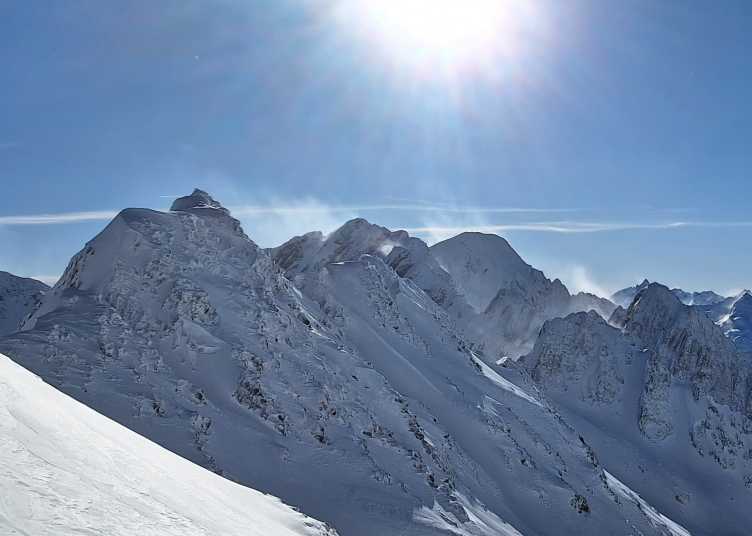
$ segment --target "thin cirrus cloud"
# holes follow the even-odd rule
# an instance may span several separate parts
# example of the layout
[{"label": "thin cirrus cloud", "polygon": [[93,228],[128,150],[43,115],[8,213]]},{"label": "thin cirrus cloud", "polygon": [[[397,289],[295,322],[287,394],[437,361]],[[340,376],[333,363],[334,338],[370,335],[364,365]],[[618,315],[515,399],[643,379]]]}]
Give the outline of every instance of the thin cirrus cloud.
[{"label": "thin cirrus cloud", "polygon": [[370,212],[389,211],[432,212],[438,213],[463,214],[521,213],[558,213],[577,212],[582,209],[570,208],[534,208],[512,207],[469,207],[435,204],[387,204],[330,206],[317,203],[305,203],[301,204],[271,206],[265,205],[244,205],[233,207],[228,207],[235,216],[247,216],[267,214],[304,213]]},{"label": "thin cirrus cloud", "polygon": [[[448,236],[467,231],[498,233],[515,231],[565,233],[593,233],[638,230],[677,229],[691,227],[722,228],[752,227],[752,221],[690,221],[636,222],[554,220],[524,222],[442,225],[430,225],[404,228],[413,235]],[[546,214],[583,212],[583,209],[569,208],[476,207],[416,203],[394,204],[351,205],[333,206],[311,201],[306,201],[298,204],[273,204],[241,205],[228,207],[233,215],[240,217],[275,215],[283,217],[296,215],[343,214],[350,216],[360,213],[395,211],[429,213],[436,215],[477,215],[508,214]],[[111,220],[119,212],[110,210],[22,215],[12,215],[0,216],[0,226],[58,225]]]},{"label": "thin cirrus cloud", "polygon": [[[228,207],[232,214],[239,217],[247,216],[266,215],[353,213],[364,212],[397,211],[448,213],[482,214],[499,213],[558,213],[573,212],[579,209],[555,209],[506,207],[462,207],[438,205],[411,204],[355,205],[332,206],[313,202],[304,202],[299,204],[267,205],[241,205]],[[110,220],[117,215],[117,211],[107,210],[103,211],[87,211],[26,215],[16,215],[0,216],[0,225],[51,225]]]},{"label": "thin cirrus cloud", "polygon": [[0,225],[10,226],[27,225],[52,225],[76,223],[80,222],[103,221],[112,219],[117,213],[116,211],[89,211],[87,212],[76,212],[28,215],[22,215],[0,216]]},{"label": "thin cirrus cloud", "polygon": [[560,233],[589,233],[630,230],[673,229],[688,227],[715,227],[722,228],[745,227],[752,227],[752,221],[730,221],[726,222],[692,221],[661,222],[653,223],[623,222],[586,222],[564,221],[536,222],[501,224],[453,226],[427,226],[406,228],[405,230],[412,234],[457,233],[472,231],[491,233],[517,231],[549,232]]}]

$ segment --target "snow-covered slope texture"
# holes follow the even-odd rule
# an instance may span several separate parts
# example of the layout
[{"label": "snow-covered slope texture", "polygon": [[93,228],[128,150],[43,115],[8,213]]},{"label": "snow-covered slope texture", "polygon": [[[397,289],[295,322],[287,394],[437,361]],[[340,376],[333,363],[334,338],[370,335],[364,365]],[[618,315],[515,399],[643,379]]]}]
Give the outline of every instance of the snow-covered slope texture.
[{"label": "snow-covered slope texture", "polygon": [[0,355],[0,521],[0,535],[62,536],[84,534],[163,536],[173,535],[314,536],[334,535],[334,530],[293,510],[275,498],[231,482],[172,453],[116,423],[58,391],[5,356]]},{"label": "snow-covered slope texture", "polygon": [[577,311],[595,310],[608,319],[616,306],[608,300],[584,292],[571,297],[565,286],[557,279],[551,281],[543,273],[524,262],[505,239],[496,235],[477,233],[464,233],[436,244],[429,249],[441,267],[450,274],[456,286],[476,311],[478,318],[471,318],[464,325],[470,339],[478,343],[477,348],[494,361],[506,355],[517,356],[530,350],[541,327],[546,320]]},{"label": "snow-covered slope texture", "polygon": [[573,423],[599,454],[603,467],[664,515],[696,535],[745,535],[752,520],[752,406],[749,401],[752,375],[749,361],[739,353],[716,325],[697,308],[683,305],[672,291],[655,283],[640,291],[624,316],[623,331],[610,326],[595,314],[580,313],[546,323],[533,351],[521,362],[568,421]]},{"label": "snow-covered slope texture", "polygon": [[0,336],[14,332],[18,330],[23,320],[38,306],[45,291],[49,289],[44,283],[32,279],[18,277],[6,272],[0,271]]},{"label": "snow-covered slope texture", "polygon": [[[688,292],[678,288],[670,289],[681,302],[687,305],[706,306],[714,305],[726,299],[726,298],[712,291]],[[626,288],[616,292],[611,297],[611,301],[625,308],[629,306],[639,292],[646,288],[650,285],[650,281],[646,279],[638,285]]]},{"label": "snow-covered slope texture", "polygon": [[[403,273],[424,269],[400,255],[394,269],[387,261],[397,248],[347,261],[320,262],[292,275],[299,287],[289,281],[271,254],[257,247],[223,208],[202,191],[177,201],[170,213],[133,209],[123,211],[72,260],[63,277],[24,326],[24,331],[0,340],[3,351],[62,390],[169,449],[237,481],[272,494],[335,527],[344,536],[623,534],[626,524],[647,535],[665,534],[636,502],[619,499],[590,446],[542,399],[523,370],[512,383],[479,359],[455,327],[454,317]],[[348,247],[339,238],[326,247]]]},{"label": "snow-covered slope texture", "polygon": [[364,254],[380,258],[403,278],[411,279],[438,304],[458,317],[473,315],[464,295],[460,295],[450,275],[440,267],[437,261],[430,253],[427,244],[403,231],[392,231],[359,218],[347,222],[341,227],[326,237],[317,231],[293,238],[284,244],[270,251],[275,261],[282,268],[289,279],[301,286],[305,280],[305,274],[314,273],[333,263],[358,260]]},{"label": "snow-covered slope texture", "polygon": [[402,277],[411,280],[456,319],[458,327],[481,356],[491,363],[508,354],[517,356],[531,348],[538,331],[545,320],[575,311],[594,309],[607,319],[617,307],[608,300],[584,292],[571,297],[562,282],[548,280],[543,273],[526,264],[504,239],[496,235],[465,233],[429,248],[424,242],[401,231],[394,232],[358,218],[347,223],[326,238],[318,231],[294,238],[271,252],[275,260],[299,287],[305,286],[306,276],[331,263],[357,260],[363,253],[379,257]]}]

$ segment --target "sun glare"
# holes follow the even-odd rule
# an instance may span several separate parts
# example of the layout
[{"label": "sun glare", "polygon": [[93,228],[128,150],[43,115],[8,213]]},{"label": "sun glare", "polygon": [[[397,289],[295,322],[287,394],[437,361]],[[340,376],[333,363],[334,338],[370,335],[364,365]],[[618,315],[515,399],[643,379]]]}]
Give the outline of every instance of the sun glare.
[{"label": "sun glare", "polygon": [[526,0],[351,0],[349,7],[358,4],[357,13],[350,12],[349,23],[354,25],[394,58],[427,67],[439,64],[445,67],[460,68],[464,65],[482,63],[495,56],[513,54],[518,45],[519,34],[525,24],[529,24],[532,13]]}]

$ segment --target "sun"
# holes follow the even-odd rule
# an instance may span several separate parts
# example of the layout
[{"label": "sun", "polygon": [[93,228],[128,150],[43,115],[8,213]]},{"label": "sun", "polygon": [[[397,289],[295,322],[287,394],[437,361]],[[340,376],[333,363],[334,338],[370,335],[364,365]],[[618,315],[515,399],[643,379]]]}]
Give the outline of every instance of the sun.
[{"label": "sun", "polygon": [[520,43],[520,35],[523,29],[535,21],[531,0],[343,0],[348,7],[346,20],[349,26],[370,40],[393,60],[426,68],[441,67],[460,69],[464,66],[480,64],[500,55],[512,55]]}]

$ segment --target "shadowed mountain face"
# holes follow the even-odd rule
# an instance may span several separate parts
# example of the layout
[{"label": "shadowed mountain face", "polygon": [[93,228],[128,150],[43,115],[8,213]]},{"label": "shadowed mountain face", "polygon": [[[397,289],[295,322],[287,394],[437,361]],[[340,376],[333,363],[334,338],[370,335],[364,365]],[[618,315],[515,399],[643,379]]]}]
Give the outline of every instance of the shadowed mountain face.
[{"label": "shadowed mountain face", "polygon": [[[538,335],[532,324],[544,325],[539,344],[548,344],[553,327],[579,317],[581,326],[561,331],[562,345],[588,344],[576,358],[613,356],[611,367],[617,378],[606,385],[583,388],[593,400],[622,401],[628,374],[619,362],[643,362],[641,344],[652,347],[658,380],[653,399],[662,401],[663,390],[687,383],[698,402],[712,396],[733,415],[741,415],[739,380],[727,367],[732,357],[708,365],[706,355],[720,343],[701,321],[667,303],[658,315],[648,314],[637,301],[627,312],[625,333],[610,327],[594,312],[543,322],[571,311],[572,299],[565,287],[522,262],[505,242],[461,235],[472,269],[446,262],[453,243],[443,243],[440,256],[418,239],[355,219],[327,237],[312,232],[269,251],[256,247],[229,212],[202,190],[176,200],[170,213],[139,209],[125,209],[72,259],[63,277],[17,334],[0,339],[0,350],[74,397],[170,449],[232,479],[277,496],[348,535],[622,534],[625,526],[639,534],[679,534],[685,520],[709,530],[715,526],[676,508],[674,521],[636,495],[629,476],[601,463],[604,454],[592,445],[604,437],[577,413],[561,414],[547,386],[570,383],[553,377],[570,373],[569,367],[535,366],[533,357],[499,368],[493,363],[505,345],[530,348]],[[674,405],[663,404],[637,429],[654,437]],[[750,521],[743,512],[732,511],[730,519]],[[708,464],[713,475],[723,469]],[[494,294],[483,299],[484,287]]]},{"label": "shadowed mountain face", "polygon": [[[688,292],[675,288],[670,291],[684,304],[692,307],[704,313],[722,328],[723,332],[736,346],[741,352],[752,352],[752,292],[745,290],[734,296],[724,297],[712,291]],[[640,285],[624,289],[611,296],[613,301],[624,308],[628,307],[636,295],[650,284],[646,279]]]},{"label": "shadowed mountain face", "polygon": [[9,334],[18,331],[24,319],[30,315],[41,302],[43,294],[50,288],[43,283],[32,279],[18,277],[6,272],[0,272],[0,336]]},{"label": "shadowed mountain face", "polygon": [[[532,353],[522,359],[525,367],[566,418],[590,437],[604,465],[672,519],[678,520],[694,534],[743,534],[750,514],[746,505],[752,492],[752,419],[752,365],[702,310],[682,304],[673,292],[659,284],[650,284],[638,293],[626,313],[622,330],[608,326],[598,315],[581,313],[546,323]],[[724,511],[720,520],[711,512]]]}]

